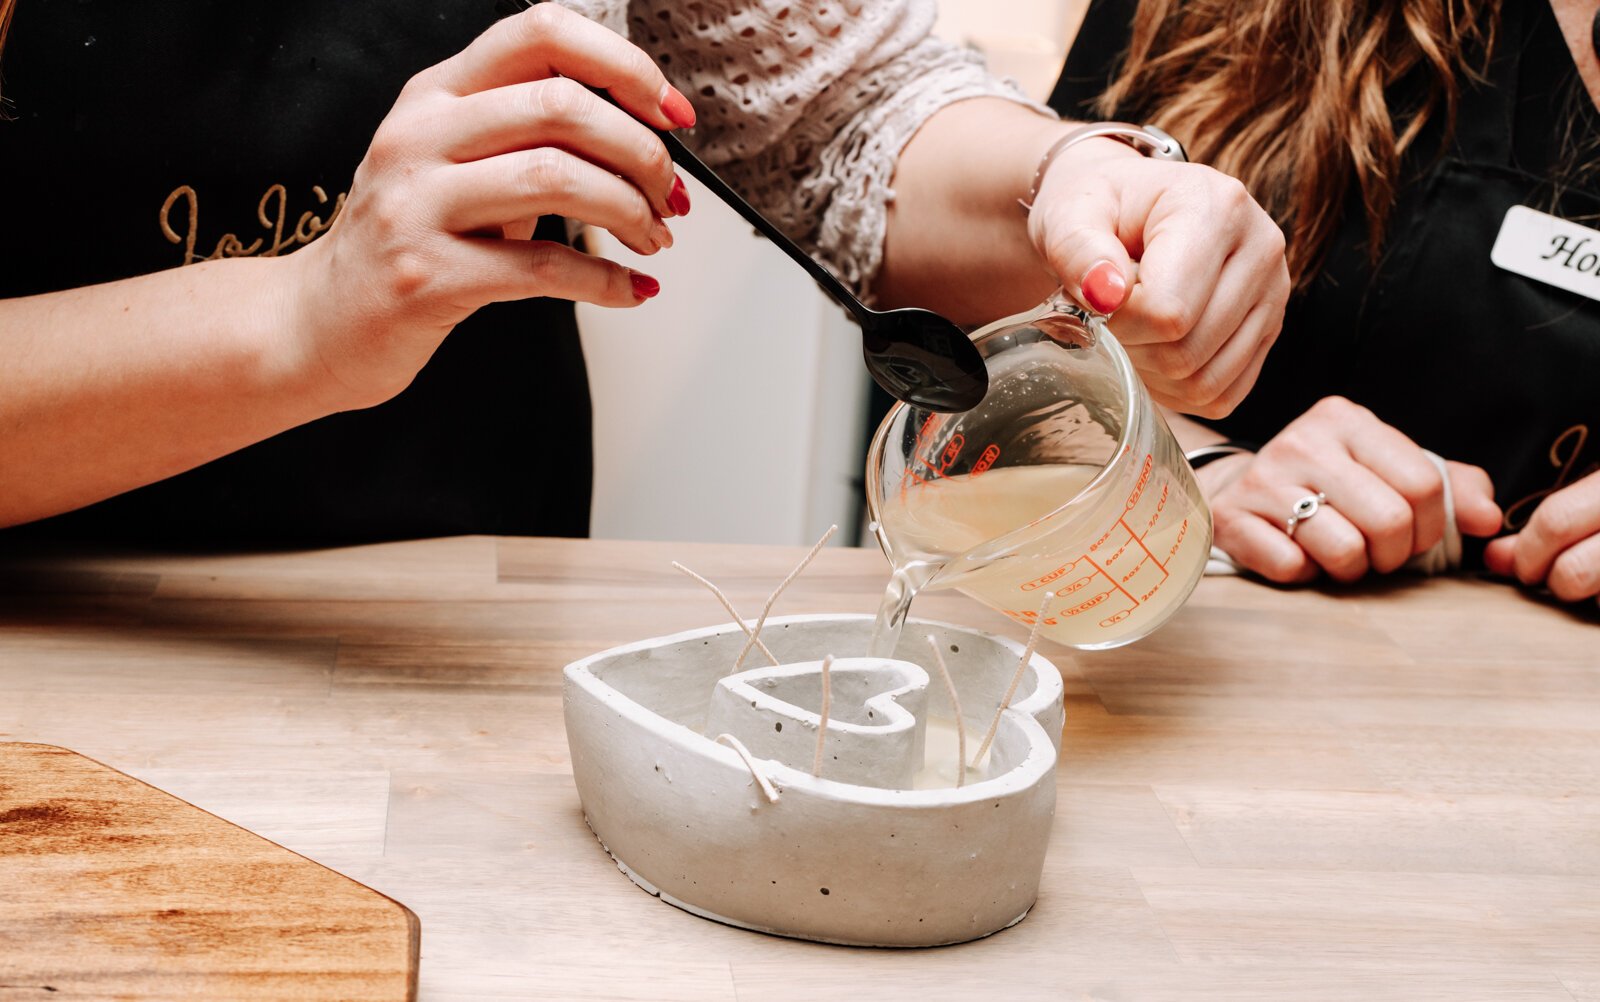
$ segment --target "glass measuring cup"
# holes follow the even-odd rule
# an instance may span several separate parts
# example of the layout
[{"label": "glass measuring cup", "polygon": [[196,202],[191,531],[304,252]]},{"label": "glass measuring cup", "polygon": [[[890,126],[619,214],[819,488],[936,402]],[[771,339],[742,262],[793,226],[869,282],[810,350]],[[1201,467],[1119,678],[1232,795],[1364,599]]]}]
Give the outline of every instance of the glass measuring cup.
[{"label": "glass measuring cup", "polygon": [[872,441],[867,458],[867,500],[875,534],[897,571],[878,626],[893,640],[913,595],[923,587],[954,587],[1030,627],[1050,591],[1041,634],[1081,649],[1106,649],[1135,641],[1162,625],[1182,604],[1203,574],[1212,539],[1211,515],[1178,444],[1102,318],[1055,294],[1037,309],[993,323],[972,335],[990,370],[991,389],[977,408],[958,414],[937,413],[899,403],[891,409]]}]

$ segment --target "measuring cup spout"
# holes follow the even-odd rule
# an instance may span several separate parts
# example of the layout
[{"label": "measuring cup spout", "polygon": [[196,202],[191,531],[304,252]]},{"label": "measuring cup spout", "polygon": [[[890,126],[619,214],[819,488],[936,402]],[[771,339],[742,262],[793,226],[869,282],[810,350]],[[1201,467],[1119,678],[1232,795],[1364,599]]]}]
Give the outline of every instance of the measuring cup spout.
[{"label": "measuring cup spout", "polygon": [[1055,593],[1042,632],[1056,641],[1087,649],[1117,646],[1143,637],[1175,613],[1202,575],[1212,536],[1209,510],[1175,440],[1102,316],[1073,303],[1059,291],[1033,311],[991,325],[972,335],[989,368],[991,388],[977,408],[949,415],[902,405],[891,409],[867,454],[868,507],[881,545],[898,570],[915,563],[934,568],[925,581],[928,588],[955,587],[1031,627],[1046,591]]}]

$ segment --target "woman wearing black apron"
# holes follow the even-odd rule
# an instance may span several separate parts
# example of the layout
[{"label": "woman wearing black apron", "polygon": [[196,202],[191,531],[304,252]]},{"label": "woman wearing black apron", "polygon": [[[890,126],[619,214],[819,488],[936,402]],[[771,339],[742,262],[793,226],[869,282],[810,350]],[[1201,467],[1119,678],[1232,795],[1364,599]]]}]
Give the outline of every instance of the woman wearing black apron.
[{"label": "woman wearing black apron", "polygon": [[[1217,427],[1231,440],[1266,444],[1254,456],[1211,449],[1201,473],[1213,494],[1218,543],[1243,565],[1278,581],[1305,580],[1322,570],[1342,580],[1394,568],[1441,537],[1441,478],[1419,459],[1422,449],[1487,472],[1454,465],[1449,472],[1458,523],[1467,535],[1502,534],[1483,555],[1491,569],[1548,587],[1563,600],[1589,599],[1600,591],[1600,296],[1583,224],[1600,219],[1594,169],[1598,118],[1552,4],[1505,2],[1477,7],[1493,58],[1483,63],[1482,31],[1456,67],[1461,84],[1453,133],[1438,107],[1404,156],[1378,259],[1370,254],[1369,214],[1352,171],[1343,210],[1320,248],[1320,266],[1302,273],[1280,339],[1249,399]],[[1092,5],[1051,102],[1064,116],[1106,111],[1100,99],[1120,73],[1138,6],[1136,0],[1113,0]],[[1399,134],[1425,94],[1426,64],[1384,90]],[[1163,125],[1163,105],[1136,98],[1149,91],[1133,81],[1115,115]],[[1593,6],[1557,1],[1570,37],[1581,33],[1586,61]],[[1350,25],[1369,23],[1360,3],[1339,2]],[[1261,38],[1232,36],[1241,60]],[[1470,64],[1484,68],[1480,85],[1460,72]],[[1571,276],[1550,278],[1559,263]],[[1295,219],[1288,222],[1293,260]],[[1173,129],[1193,149],[1195,138]]]},{"label": "woman wearing black apron", "polygon": [[[1243,248],[1228,276],[1207,270],[1173,296],[1151,339],[1176,342],[1207,364],[1213,411],[1237,402],[1276,330],[1288,284],[1272,221],[1253,206],[1220,216],[1173,201],[1168,190],[1209,191],[1231,182],[1205,167],[1151,162],[1126,149],[1058,159],[1032,218],[1017,209],[1043,153],[1066,128],[987,75],[971,55],[927,37],[936,11],[929,0],[799,4],[775,12],[752,0],[707,0],[690,16],[670,0],[570,0],[537,6],[484,29],[514,4],[490,0],[240,4],[201,0],[158,4],[0,0],[6,119],[0,126],[0,526],[42,519],[11,533],[148,543],[310,543],[462,533],[584,534],[590,481],[589,398],[569,300],[635,307],[659,291],[654,279],[566,248],[561,215],[603,227],[645,255],[672,244],[666,221],[689,210],[685,191],[647,125],[666,130],[695,124],[695,107],[662,76],[665,68],[701,105],[701,151],[850,281],[985,320],[1022,306],[1057,282],[1122,301],[1125,286],[1088,239],[1068,253],[1052,233],[1116,242],[1118,199],[1060,199],[1082,176],[1168,209],[1163,247],[1217,233]],[[1249,323],[1207,305],[1210,285],[1222,279],[1253,290]],[[609,88],[622,112],[562,76]],[[1125,309],[1130,333],[1140,329],[1138,296]],[[1019,294],[991,276],[1027,275]],[[914,133],[918,158],[896,158]],[[1171,384],[1179,403],[1196,380]],[[899,239],[908,220],[928,228]]]}]

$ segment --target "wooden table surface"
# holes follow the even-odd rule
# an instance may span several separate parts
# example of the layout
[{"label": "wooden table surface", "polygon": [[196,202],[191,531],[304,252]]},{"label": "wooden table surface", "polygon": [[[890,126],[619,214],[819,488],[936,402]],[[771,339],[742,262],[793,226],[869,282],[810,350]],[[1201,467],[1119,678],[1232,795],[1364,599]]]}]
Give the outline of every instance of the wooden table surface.
[{"label": "wooden table surface", "polygon": [[[1600,624],[1500,584],[1467,580],[1399,581],[1359,590],[1281,591],[1238,579],[1207,579],[1172,624],[1134,647],[1094,654],[1047,649],[1066,678],[1067,716],[1058,813],[1038,905],[1022,924],[982,942],[924,952],[851,949],[788,941],[719,926],[658,902],[619,873],[584,825],[569,771],[560,707],[562,665],[607,646],[727,620],[709,596],[667,566],[678,558],[722,584],[747,616],[800,554],[788,548],[495,539],[480,536],[303,553],[230,556],[41,556],[0,558],[0,740],[55,743],[89,755],[330,866],[408,905],[421,917],[423,1002],[511,999],[764,1000],[855,998],[1600,1000]],[[876,552],[830,549],[785,597],[777,612],[872,611],[885,575]],[[1009,622],[957,595],[923,600],[918,615],[1019,634]]]}]

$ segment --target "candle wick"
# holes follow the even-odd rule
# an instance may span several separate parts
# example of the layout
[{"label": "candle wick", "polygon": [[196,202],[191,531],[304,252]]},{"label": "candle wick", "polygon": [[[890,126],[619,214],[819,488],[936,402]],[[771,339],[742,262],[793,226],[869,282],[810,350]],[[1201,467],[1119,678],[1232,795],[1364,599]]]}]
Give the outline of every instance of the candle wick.
[{"label": "candle wick", "polygon": [[956,724],[958,746],[956,788],[961,788],[964,784],[965,775],[967,771],[966,754],[966,737],[961,707],[954,683],[935,637],[929,633],[927,640],[941,674],[948,697],[950,701]]},{"label": "candle wick", "polygon": [[[745,622],[720,588],[711,581],[679,562],[673,561],[671,566],[692,578],[710,590],[748,638],[754,635],[751,626]],[[771,665],[776,666],[780,663],[767,647],[764,642],[757,640],[756,645],[768,659]]]},{"label": "candle wick", "polygon": [[835,523],[828,529],[799,563],[779,585],[768,599],[757,621],[755,629],[737,658],[730,674],[738,672],[750,650],[757,641],[771,610],[782,593],[805,569],[821,549],[837,531],[838,527]]},{"label": "candle wick", "polygon": [[751,754],[743,743],[731,733],[721,733],[713,741],[729,746],[742,759],[767,800],[771,803],[777,803],[780,798],[780,793],[758,768]]},{"label": "candle wick", "polygon": [[1045,619],[1046,609],[1055,596],[1053,590],[1045,594],[1036,616],[1020,661],[973,762],[974,767],[982,760],[997,732],[1000,720],[1005,710],[1009,707],[1027,667],[1035,650],[1040,631]]},{"label": "candle wick", "polygon": [[813,777],[820,778],[822,766],[825,740],[831,709],[831,668],[834,658],[830,653],[824,659],[821,666],[821,695],[820,722],[818,730],[812,772]]}]

